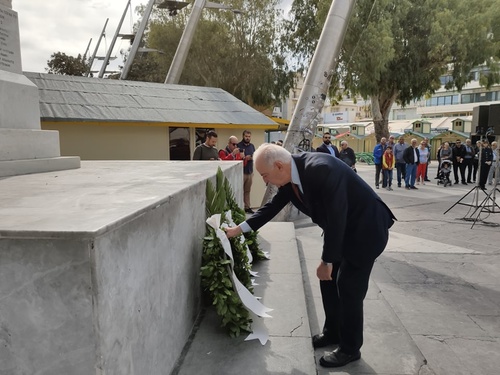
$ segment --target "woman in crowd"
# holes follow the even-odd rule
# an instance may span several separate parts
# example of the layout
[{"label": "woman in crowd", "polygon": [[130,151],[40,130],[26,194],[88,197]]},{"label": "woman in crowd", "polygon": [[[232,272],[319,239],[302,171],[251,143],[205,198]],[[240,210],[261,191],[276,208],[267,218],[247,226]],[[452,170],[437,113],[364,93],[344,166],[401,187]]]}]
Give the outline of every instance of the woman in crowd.
[{"label": "woman in crowd", "polygon": [[421,183],[418,181],[422,181],[422,185],[425,185],[425,175],[430,154],[429,150],[425,141],[421,141],[419,148],[419,163],[417,167],[417,173],[416,177],[417,185]]}]

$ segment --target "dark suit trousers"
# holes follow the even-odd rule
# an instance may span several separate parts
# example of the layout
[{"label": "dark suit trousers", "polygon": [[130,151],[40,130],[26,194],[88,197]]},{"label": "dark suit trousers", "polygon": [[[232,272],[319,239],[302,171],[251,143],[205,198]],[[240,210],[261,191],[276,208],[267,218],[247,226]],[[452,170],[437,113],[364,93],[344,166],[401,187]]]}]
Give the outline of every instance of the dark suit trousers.
[{"label": "dark suit trousers", "polygon": [[331,337],[333,341],[338,341],[341,349],[347,353],[355,353],[360,349],[363,343],[363,301],[367,293],[369,278],[373,266],[373,262],[360,266],[356,266],[343,259],[342,262],[333,264],[332,281],[320,281],[320,286],[325,314],[326,318],[323,333]]},{"label": "dark suit trousers", "polygon": [[464,162],[460,163],[458,161],[454,161],[453,164],[453,169],[455,181],[457,184],[459,180],[459,176],[458,172],[460,172],[461,182],[466,182],[465,175],[465,168],[466,166]]},{"label": "dark suit trousers", "polygon": [[487,178],[491,165],[488,165],[484,163],[481,163],[480,173],[479,182],[479,186],[484,189],[487,181]]},{"label": "dark suit trousers", "polygon": [[[376,168],[375,175],[375,185],[378,186],[381,179],[382,165],[383,164],[375,164],[375,170]],[[384,184],[384,180],[382,178],[382,180]],[[383,185],[382,187],[386,188],[384,187],[387,187]]]},{"label": "dark suit trousers", "polygon": [[464,174],[465,174],[467,178],[467,182],[471,182],[472,175],[473,169],[473,159],[471,158],[465,158],[464,161]]}]

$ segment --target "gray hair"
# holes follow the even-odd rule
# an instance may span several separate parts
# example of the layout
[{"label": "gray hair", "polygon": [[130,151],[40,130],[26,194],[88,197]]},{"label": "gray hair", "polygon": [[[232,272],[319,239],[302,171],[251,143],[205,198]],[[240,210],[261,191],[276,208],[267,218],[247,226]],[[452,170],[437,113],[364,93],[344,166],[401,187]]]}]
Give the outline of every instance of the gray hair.
[{"label": "gray hair", "polygon": [[268,143],[264,143],[254,153],[253,157],[255,164],[261,158],[268,166],[272,166],[276,161],[280,161],[284,164],[290,164],[292,157],[290,152],[284,148],[280,146],[273,144]]}]

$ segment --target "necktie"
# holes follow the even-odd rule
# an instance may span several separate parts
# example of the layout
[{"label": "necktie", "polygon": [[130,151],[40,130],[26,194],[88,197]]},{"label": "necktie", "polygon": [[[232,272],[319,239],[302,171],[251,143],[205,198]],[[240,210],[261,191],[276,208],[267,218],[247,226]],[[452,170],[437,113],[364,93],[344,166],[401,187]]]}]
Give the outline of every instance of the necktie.
[{"label": "necktie", "polygon": [[301,203],[303,203],[303,201],[300,195],[300,193],[297,185],[293,183],[291,183],[292,189],[294,192],[296,196]]}]

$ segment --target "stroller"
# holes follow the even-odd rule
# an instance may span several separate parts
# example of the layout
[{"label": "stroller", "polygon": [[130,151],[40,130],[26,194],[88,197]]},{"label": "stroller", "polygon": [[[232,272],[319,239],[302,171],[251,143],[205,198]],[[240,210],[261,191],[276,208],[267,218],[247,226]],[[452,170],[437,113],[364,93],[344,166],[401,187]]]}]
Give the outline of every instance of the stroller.
[{"label": "stroller", "polygon": [[449,160],[443,160],[440,165],[438,175],[437,177],[438,179],[437,185],[443,184],[444,187],[451,186],[452,184],[450,177],[451,172],[452,168],[452,162]]}]

